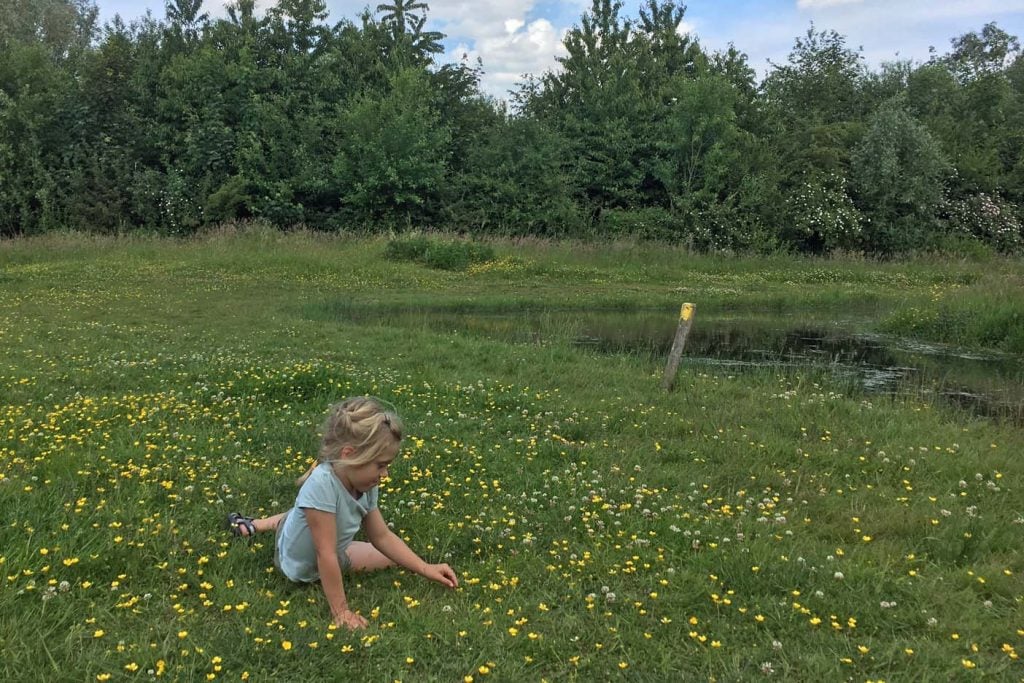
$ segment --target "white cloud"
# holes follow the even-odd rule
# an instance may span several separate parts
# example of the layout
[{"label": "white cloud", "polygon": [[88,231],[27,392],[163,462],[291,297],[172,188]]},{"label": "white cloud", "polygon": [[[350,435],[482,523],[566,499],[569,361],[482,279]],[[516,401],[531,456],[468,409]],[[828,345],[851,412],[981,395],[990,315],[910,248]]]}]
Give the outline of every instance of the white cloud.
[{"label": "white cloud", "polygon": [[508,97],[508,93],[527,73],[538,74],[557,66],[556,57],[564,54],[562,43],[566,29],[554,26],[548,19],[529,19],[536,4],[535,0],[435,0],[429,4],[431,23],[458,43],[443,56],[445,61],[461,61],[464,57],[474,64],[478,58],[484,64],[481,88],[490,95],[503,99]]},{"label": "white cloud", "polygon": [[[226,0],[204,0],[201,9],[201,13],[206,13],[213,19],[228,17]],[[257,16],[261,16],[271,7],[277,5],[277,0],[256,0],[254,11]]]},{"label": "white cloud", "polygon": [[498,33],[490,30],[487,35],[477,37],[472,47],[465,43],[460,43],[445,56],[446,60],[459,61],[465,58],[474,63],[478,58],[482,61],[484,70],[481,87],[488,94],[503,99],[508,97],[508,91],[521,81],[525,73],[540,74],[557,66],[556,57],[566,54],[562,43],[565,30],[556,29],[548,20],[538,19],[511,32]]},{"label": "white cloud", "polygon": [[528,14],[533,8],[535,4],[534,0],[434,0],[430,4],[429,18],[432,23],[441,25],[444,32],[451,36],[465,37],[503,34],[506,21],[521,21],[525,24]]}]

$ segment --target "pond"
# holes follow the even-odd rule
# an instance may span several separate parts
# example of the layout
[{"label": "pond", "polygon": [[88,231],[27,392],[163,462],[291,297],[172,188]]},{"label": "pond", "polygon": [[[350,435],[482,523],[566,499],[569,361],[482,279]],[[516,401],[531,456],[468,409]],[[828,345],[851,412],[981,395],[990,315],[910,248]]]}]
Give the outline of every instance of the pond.
[{"label": "pond", "polygon": [[[952,347],[854,331],[868,327],[867,319],[817,320],[808,316],[708,316],[698,311],[685,347],[683,364],[728,368],[730,372],[769,367],[797,371],[805,369],[826,372],[843,384],[869,393],[912,394],[934,401],[954,404],[973,413],[1024,424],[1024,357],[994,352],[966,352]],[[677,326],[678,311],[661,309],[601,310],[570,308],[483,309],[478,307],[436,307],[362,306],[350,304],[328,304],[316,312],[331,319],[358,324],[378,324],[487,337],[513,343],[546,345],[566,342],[588,353],[629,354],[658,360],[667,358]]]}]

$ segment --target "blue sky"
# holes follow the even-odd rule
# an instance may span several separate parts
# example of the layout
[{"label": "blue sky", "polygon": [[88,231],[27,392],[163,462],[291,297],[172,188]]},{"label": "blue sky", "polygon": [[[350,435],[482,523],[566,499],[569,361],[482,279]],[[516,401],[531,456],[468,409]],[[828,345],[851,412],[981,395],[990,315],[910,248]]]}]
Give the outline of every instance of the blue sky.
[{"label": "blue sky", "polygon": [[[708,50],[722,49],[731,42],[748,54],[751,64],[762,76],[767,69],[767,61],[784,62],[797,36],[804,34],[813,20],[817,29],[833,29],[846,36],[850,48],[862,48],[865,59],[872,66],[897,58],[927,60],[929,46],[934,46],[940,54],[948,50],[951,38],[969,31],[979,31],[986,22],[995,21],[1007,32],[1024,38],[1024,0],[831,0],[692,0],[686,4],[685,25]],[[540,73],[555,66],[565,31],[580,20],[581,14],[591,6],[589,0],[436,0],[429,2],[431,26],[447,34],[445,61],[481,58],[485,72],[483,88],[501,98],[526,73]],[[102,22],[119,13],[126,21],[139,17],[149,8],[158,19],[164,16],[163,0],[97,0]],[[331,22],[354,17],[368,4],[365,0],[327,0]],[[222,0],[207,0],[203,8],[213,16],[224,16]],[[624,0],[623,16],[637,16],[640,0]],[[258,7],[266,9],[274,0],[258,0]],[[373,7],[383,0],[373,0]]]}]

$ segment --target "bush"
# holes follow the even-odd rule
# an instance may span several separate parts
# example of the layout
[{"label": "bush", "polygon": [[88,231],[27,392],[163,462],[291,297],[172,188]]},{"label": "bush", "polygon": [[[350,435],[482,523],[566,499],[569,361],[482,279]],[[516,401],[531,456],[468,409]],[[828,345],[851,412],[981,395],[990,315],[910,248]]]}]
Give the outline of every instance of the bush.
[{"label": "bush", "polygon": [[494,260],[494,250],[490,246],[474,242],[432,239],[421,236],[394,239],[389,242],[385,250],[385,259],[396,261],[409,261],[437,269],[455,271],[463,271],[473,264]]},{"label": "bush", "polygon": [[630,210],[624,209],[609,209],[602,212],[596,227],[598,235],[604,238],[619,239],[623,238],[673,240],[683,238],[686,230],[682,219],[661,208],[639,208]]},{"label": "bush", "polygon": [[774,251],[777,247],[777,240],[762,227],[756,217],[731,204],[695,201],[693,205],[684,202],[673,212],[655,207],[632,209],[612,209],[602,212],[596,228],[597,236],[603,239],[627,239],[663,241],[684,246],[691,250],[707,252],[745,250]]},{"label": "bush", "polygon": [[845,177],[834,174],[808,174],[800,186],[788,196],[786,203],[790,219],[788,229],[784,231],[784,237],[802,251],[818,253],[855,248],[861,237],[861,224],[862,218],[847,193]]},{"label": "bush", "polygon": [[393,239],[387,244],[385,251],[385,258],[394,261],[405,261],[422,262],[429,248],[430,240],[424,237],[405,237],[407,238]]},{"label": "bush", "polygon": [[931,251],[942,256],[962,259],[975,262],[987,262],[995,258],[997,252],[989,245],[976,238],[957,233],[950,232],[942,234],[936,237],[931,246]]},{"label": "bush", "polygon": [[220,187],[207,198],[205,208],[205,217],[210,222],[219,222],[231,220],[243,217],[247,214],[250,201],[247,182],[241,175],[235,175],[227,179]]},{"label": "bush", "polygon": [[962,199],[945,201],[942,207],[950,230],[953,234],[977,239],[1001,252],[1008,253],[1019,251],[1024,245],[1024,229],[1012,206],[996,195],[979,192]]}]

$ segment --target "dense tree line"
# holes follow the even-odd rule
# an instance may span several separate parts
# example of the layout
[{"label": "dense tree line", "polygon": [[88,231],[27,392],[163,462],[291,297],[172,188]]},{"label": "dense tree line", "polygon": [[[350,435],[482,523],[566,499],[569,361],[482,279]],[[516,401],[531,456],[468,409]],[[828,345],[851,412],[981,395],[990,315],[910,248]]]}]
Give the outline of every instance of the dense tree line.
[{"label": "dense tree line", "polygon": [[894,61],[872,71],[839,33],[809,28],[783,64],[773,64],[761,83],[739,48],[709,53],[693,36],[679,32],[685,8],[671,0],[649,0],[636,17],[626,17],[616,0],[596,0],[564,40],[567,53],[556,71],[524,79],[507,104],[481,93],[481,65],[439,63],[443,35],[426,29],[426,3],[398,0],[330,26],[324,0],[281,0],[264,14],[256,13],[254,0],[233,0],[221,20],[200,13],[201,0],[169,0],[163,21],[149,16],[127,25],[119,18],[99,28],[93,0],[7,0],[0,9],[0,237],[62,229],[108,232],[145,230],[185,235],[222,221],[257,218],[282,227],[370,231],[439,228],[470,234],[600,237],[634,236],[688,243],[700,249],[784,249],[820,253],[839,249],[891,254],[977,242],[1005,252],[1024,245],[1024,61],[1017,40],[992,23],[952,40],[950,50],[924,62]]}]

